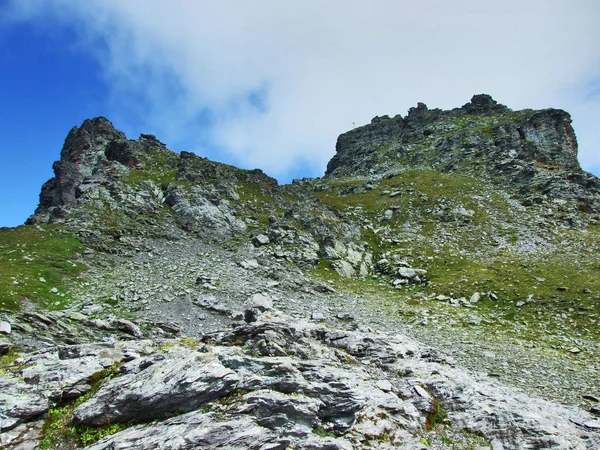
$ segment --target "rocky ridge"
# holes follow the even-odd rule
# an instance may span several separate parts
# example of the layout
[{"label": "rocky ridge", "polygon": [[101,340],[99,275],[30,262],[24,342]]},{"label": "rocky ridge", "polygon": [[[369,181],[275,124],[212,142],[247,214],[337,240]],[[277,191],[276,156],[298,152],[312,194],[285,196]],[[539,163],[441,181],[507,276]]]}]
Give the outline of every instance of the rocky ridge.
[{"label": "rocky ridge", "polygon": [[513,111],[495,101],[488,95],[474,95],[470,103],[449,111],[428,108],[423,102],[410,109],[406,117],[375,117],[369,125],[359,127],[340,136],[336,146],[336,154],[328,164],[326,177],[338,177],[356,175],[385,177],[410,167],[422,167],[433,168],[442,172],[465,172],[502,185],[523,199],[525,204],[538,203],[550,200],[563,200],[576,203],[589,212],[598,212],[600,188],[598,178],[581,170],[577,158],[577,144],[569,114],[561,110],[550,109],[538,111],[531,110]]},{"label": "rocky ridge", "polygon": [[0,323],[1,376],[5,396],[0,398],[0,443],[8,448],[531,448],[593,448],[598,446],[598,305],[599,179],[579,169],[575,136],[565,111],[513,111],[481,94],[453,111],[430,110],[420,103],[407,117],[381,118],[342,135],[324,179],[301,179],[283,187],[259,170],[242,170],[185,153],[175,154],[150,134],[130,141],[105,118],[90,119],[69,132],[52,180],[43,185],[40,205],[25,227],[0,231],[0,268],[4,271]]}]

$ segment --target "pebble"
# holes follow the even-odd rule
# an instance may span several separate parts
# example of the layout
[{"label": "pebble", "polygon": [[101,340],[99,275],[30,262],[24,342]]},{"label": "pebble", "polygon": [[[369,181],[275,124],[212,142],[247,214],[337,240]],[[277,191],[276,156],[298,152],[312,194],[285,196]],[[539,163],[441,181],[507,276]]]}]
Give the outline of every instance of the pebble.
[{"label": "pebble", "polygon": [[346,320],[350,321],[354,320],[354,316],[352,314],[348,313],[339,313],[335,316],[340,320]]},{"label": "pebble", "polygon": [[261,293],[254,293],[249,300],[249,307],[258,309],[262,312],[269,310],[273,308],[273,303],[272,299],[268,295]]},{"label": "pebble", "polygon": [[12,329],[11,324],[5,321],[0,321],[0,333],[5,335],[9,335],[12,331]]},{"label": "pebble", "polygon": [[379,380],[378,382],[377,380],[376,386],[381,390],[385,392],[391,392],[393,388],[392,384],[387,380]]},{"label": "pebble", "polygon": [[415,385],[414,388],[415,392],[420,396],[424,398],[431,398],[431,395],[423,388],[419,385]]},{"label": "pebble", "polygon": [[588,428],[596,430],[600,430],[600,420],[592,420],[594,421],[589,421],[584,423],[584,426]]},{"label": "pebble", "polygon": [[258,234],[253,240],[254,245],[257,246],[262,246],[266,245],[270,243],[270,241],[269,237],[263,234]]},{"label": "pebble", "polygon": [[318,312],[313,312],[311,316],[311,319],[317,321],[322,321],[326,318],[325,317],[322,313]]}]

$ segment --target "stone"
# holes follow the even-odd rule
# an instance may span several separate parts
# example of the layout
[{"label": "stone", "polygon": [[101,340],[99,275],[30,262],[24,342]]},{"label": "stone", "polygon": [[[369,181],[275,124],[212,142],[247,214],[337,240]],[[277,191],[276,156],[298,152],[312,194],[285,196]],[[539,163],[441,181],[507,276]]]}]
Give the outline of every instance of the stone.
[{"label": "stone", "polygon": [[12,376],[3,374],[0,378],[0,434],[25,422],[27,422],[43,414],[49,409],[50,405],[49,399],[45,397],[32,386]]},{"label": "stone", "polygon": [[260,235],[255,236],[253,240],[254,245],[257,246],[264,246],[269,244],[271,242],[270,241],[269,237],[263,234],[258,234]]},{"label": "stone", "polygon": [[128,363],[124,366],[125,374],[104,384],[93,398],[78,406],[74,411],[74,418],[77,423],[99,426],[115,423],[125,423],[131,420],[141,421],[157,419],[178,412],[188,412],[200,408],[206,403],[223,397],[232,392],[240,378],[231,370],[212,360],[209,355],[186,349],[176,349],[160,359],[149,357]]},{"label": "stone", "polygon": [[250,298],[247,305],[251,308],[255,308],[262,312],[269,310],[273,308],[273,302],[270,296],[262,293],[254,293]]},{"label": "stone", "polygon": [[44,423],[44,419],[21,424],[9,430],[4,430],[0,435],[0,448],[7,448],[18,450],[33,450],[39,448],[39,443],[42,438],[42,431]]},{"label": "stone", "polygon": [[329,286],[324,284],[320,284],[314,287],[317,292],[328,293],[332,293],[332,294],[336,293],[336,290]]},{"label": "stone", "polygon": [[482,319],[478,316],[474,314],[471,314],[467,316],[467,323],[471,325],[479,325],[482,323]]},{"label": "stone", "polygon": [[355,320],[355,317],[350,313],[338,313],[336,316],[337,319],[347,321],[351,321]]},{"label": "stone", "polygon": [[321,321],[325,320],[325,315],[320,312],[313,312],[311,315],[311,319],[315,321]]},{"label": "stone", "polygon": [[158,328],[159,328],[165,332],[171,334],[176,335],[181,333],[181,329],[180,326],[174,323],[163,322],[161,323],[157,323]]},{"label": "stone", "polygon": [[469,300],[471,304],[474,304],[479,302],[481,298],[481,295],[477,292],[475,292],[470,298],[470,300]]},{"label": "stone", "polygon": [[231,319],[235,321],[243,321],[245,316],[244,312],[239,311],[235,311],[231,313]]},{"label": "stone", "polygon": [[[3,426],[16,430],[45,412],[62,391],[74,397],[86,393],[85,382],[94,371],[120,360],[125,363],[87,400],[74,410],[74,421],[95,427],[118,423],[140,422],[90,445],[90,449],[131,448],[212,448],[219,446],[233,449],[252,448],[354,448],[356,444],[384,433],[391,444],[420,448],[422,427],[430,413],[434,399],[449,409],[453,421],[465,424],[499,448],[516,448],[542,442],[557,448],[576,448],[595,447],[600,442],[593,417],[583,411],[529,397],[493,380],[488,381],[448,363],[445,356],[402,335],[336,329],[313,322],[278,314],[266,321],[244,324],[207,334],[192,348],[175,340],[139,341],[72,346],[38,352],[23,358],[23,380],[10,376],[0,378],[0,416]],[[519,433],[498,433],[498,421],[506,423],[519,414]],[[318,430],[327,430],[339,437],[323,439]],[[15,400],[25,406],[15,408]],[[578,417],[575,424],[568,417]]]},{"label": "stone", "polygon": [[590,421],[584,422],[584,426],[587,428],[589,428],[595,430],[600,430],[600,420],[592,420],[594,421]]},{"label": "stone", "polygon": [[252,323],[257,321],[258,319],[258,315],[256,311],[252,309],[246,309],[244,312],[244,321],[247,323]]},{"label": "stone", "polygon": [[142,332],[140,328],[132,322],[125,319],[115,318],[111,318],[108,323],[111,327],[135,337],[139,339],[142,335]]},{"label": "stone", "polygon": [[2,356],[6,354],[13,348],[13,343],[8,340],[4,338],[0,337],[0,356]]},{"label": "stone", "polygon": [[12,328],[11,324],[5,321],[0,321],[0,334],[8,335],[11,334],[12,330]]},{"label": "stone", "polygon": [[391,392],[393,389],[393,387],[391,383],[387,380],[380,380],[376,382],[376,387],[385,392]]},{"label": "stone", "polygon": [[356,276],[356,271],[350,263],[346,261],[335,261],[332,263],[332,267],[340,276],[347,278],[352,278]]},{"label": "stone", "polygon": [[157,423],[139,427],[132,427],[89,446],[87,450],[108,450],[116,448],[126,448],[132,450],[144,450],[152,448],[208,448],[247,449],[252,450],[285,448],[283,444],[276,446],[268,447],[269,443],[275,443],[284,439],[278,439],[277,435],[266,428],[258,425],[248,417],[218,419],[218,415],[214,413],[205,414],[199,411],[195,411]]},{"label": "stone", "polygon": [[400,277],[408,279],[412,279],[426,275],[427,271],[422,269],[416,269],[408,267],[400,267],[397,269],[397,273]]},{"label": "stone", "polygon": [[65,315],[66,318],[76,321],[80,321],[79,322],[88,320],[88,317],[85,315],[81,313],[77,312],[70,312]]},{"label": "stone", "polygon": [[452,210],[452,215],[457,216],[465,218],[470,218],[474,216],[475,212],[472,210],[467,210],[462,206],[460,207]]},{"label": "stone", "polygon": [[424,388],[419,385],[416,385],[413,387],[415,391],[420,397],[430,399],[431,397],[431,396]]},{"label": "stone", "polygon": [[251,269],[256,269],[260,267],[259,262],[255,259],[249,259],[251,260],[246,260],[239,262],[239,264],[242,268],[250,270]]}]

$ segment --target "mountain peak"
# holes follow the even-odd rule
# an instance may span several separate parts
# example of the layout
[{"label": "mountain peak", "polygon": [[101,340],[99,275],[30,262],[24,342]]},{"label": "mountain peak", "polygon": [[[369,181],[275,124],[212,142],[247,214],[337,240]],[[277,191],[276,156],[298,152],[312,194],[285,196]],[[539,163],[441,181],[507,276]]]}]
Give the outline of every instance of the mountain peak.
[{"label": "mountain peak", "polygon": [[577,142],[569,113],[555,109],[514,111],[485,94],[477,94],[463,107],[450,110],[430,109],[423,102],[410,109],[407,116],[377,117],[369,124],[344,133],[338,138],[335,155],[328,164],[325,176],[329,178],[351,176],[380,178],[413,168],[429,168],[444,172],[459,172],[484,178],[504,187],[516,188],[527,201],[540,197],[561,199],[585,203],[594,210],[600,210],[598,199],[600,185],[597,178],[581,170],[577,157]]},{"label": "mountain peak", "polygon": [[487,115],[506,112],[510,110],[507,106],[500,104],[496,101],[488,94],[475,94],[471,99],[470,103],[465,104],[462,108],[469,114],[476,114]]}]

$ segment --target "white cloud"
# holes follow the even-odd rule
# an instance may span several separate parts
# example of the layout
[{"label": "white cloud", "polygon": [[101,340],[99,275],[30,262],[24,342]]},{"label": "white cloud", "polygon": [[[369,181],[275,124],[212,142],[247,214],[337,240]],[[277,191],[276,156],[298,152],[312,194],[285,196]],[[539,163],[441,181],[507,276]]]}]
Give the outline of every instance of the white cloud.
[{"label": "white cloud", "polygon": [[[421,1],[375,0],[368,2],[353,0],[279,0],[210,2],[190,0],[89,0],[81,3],[68,0],[40,0],[25,2],[13,1],[20,18],[35,19],[41,24],[62,21],[80,26],[82,44],[101,61],[105,78],[113,90],[115,106],[125,111],[135,109],[131,99],[139,98],[149,127],[167,142],[192,142],[197,154],[217,145],[224,153],[221,157],[245,166],[258,167],[282,177],[303,162],[313,167],[313,175],[321,173],[334,151],[336,135],[377,115],[402,113],[421,100],[431,107],[455,108],[467,102],[472,94],[485,92],[514,109],[554,107],[567,109],[574,116],[583,166],[600,170],[600,153],[595,150],[600,137],[595,118],[600,114],[600,96],[590,97],[587,85],[600,75],[600,4],[595,0],[510,0],[502,2],[463,0],[427,0]],[[197,115],[202,113],[211,120],[206,128],[197,128]]]}]

